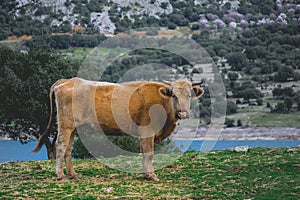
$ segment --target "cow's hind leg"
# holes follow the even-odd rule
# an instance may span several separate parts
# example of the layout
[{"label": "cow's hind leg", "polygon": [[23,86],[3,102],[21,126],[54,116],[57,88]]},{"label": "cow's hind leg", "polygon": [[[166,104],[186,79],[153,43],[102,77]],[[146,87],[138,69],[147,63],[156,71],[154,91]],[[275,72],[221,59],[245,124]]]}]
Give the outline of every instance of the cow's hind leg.
[{"label": "cow's hind leg", "polygon": [[56,146],[56,171],[57,179],[60,180],[64,179],[66,178],[63,170],[63,165],[67,150],[68,147],[71,139],[71,137],[73,130],[71,129],[65,129],[59,128],[58,132],[58,136]]},{"label": "cow's hind leg", "polygon": [[77,179],[78,177],[79,176],[75,173],[74,168],[72,162],[72,146],[74,139],[75,134],[75,130],[74,129],[70,137],[69,144],[66,151],[65,156],[65,161],[66,165],[67,173],[70,179]]}]

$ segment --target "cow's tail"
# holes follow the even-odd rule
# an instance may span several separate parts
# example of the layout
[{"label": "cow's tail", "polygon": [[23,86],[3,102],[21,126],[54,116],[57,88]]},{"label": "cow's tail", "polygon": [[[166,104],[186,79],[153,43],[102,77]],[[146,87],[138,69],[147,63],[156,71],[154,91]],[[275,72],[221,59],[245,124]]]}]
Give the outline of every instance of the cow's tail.
[{"label": "cow's tail", "polygon": [[[36,153],[37,152],[41,149],[48,137],[50,133],[50,131],[53,125],[54,117],[54,106],[55,102],[53,102],[53,96],[55,99],[54,88],[57,84],[57,82],[51,86],[50,91],[49,97],[50,101],[50,116],[48,124],[46,129],[42,135],[40,137],[38,143],[32,151]],[[55,142],[54,140],[53,142]]]}]

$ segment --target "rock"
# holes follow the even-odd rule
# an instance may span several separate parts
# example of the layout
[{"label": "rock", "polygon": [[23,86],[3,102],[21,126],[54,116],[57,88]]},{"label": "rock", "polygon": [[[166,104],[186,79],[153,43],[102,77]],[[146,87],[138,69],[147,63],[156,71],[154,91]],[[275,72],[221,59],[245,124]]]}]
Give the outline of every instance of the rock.
[{"label": "rock", "polygon": [[233,151],[238,152],[247,152],[249,150],[249,146],[247,145],[243,146],[238,146],[232,149]]}]

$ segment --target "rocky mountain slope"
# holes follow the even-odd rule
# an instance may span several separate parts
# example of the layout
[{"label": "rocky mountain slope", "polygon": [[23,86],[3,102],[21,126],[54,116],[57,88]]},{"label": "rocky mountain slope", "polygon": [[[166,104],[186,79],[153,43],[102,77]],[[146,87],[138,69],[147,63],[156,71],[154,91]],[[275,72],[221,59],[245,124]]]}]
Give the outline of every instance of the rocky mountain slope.
[{"label": "rocky mountain slope", "polygon": [[108,35],[113,34],[116,28],[114,23],[111,21],[109,13],[113,8],[120,14],[122,19],[127,18],[133,22],[134,20],[133,16],[152,16],[158,19],[161,14],[168,14],[172,13],[173,9],[169,1],[169,0],[142,1],[134,0],[109,0],[105,1],[91,0],[74,1],[68,0],[59,0],[55,1],[43,0],[16,0],[16,6],[10,11],[15,17],[26,16],[30,16],[34,20],[38,20],[42,22],[50,20],[50,26],[60,26],[65,23],[70,24],[73,28],[75,25],[80,26],[94,25],[92,26],[101,33]]}]

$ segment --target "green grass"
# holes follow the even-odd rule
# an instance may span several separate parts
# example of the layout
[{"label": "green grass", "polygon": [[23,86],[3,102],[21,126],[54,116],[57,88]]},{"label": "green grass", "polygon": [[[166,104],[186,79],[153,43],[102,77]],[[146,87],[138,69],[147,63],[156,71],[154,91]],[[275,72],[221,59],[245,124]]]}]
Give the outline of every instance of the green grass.
[{"label": "green grass", "polygon": [[18,48],[24,43],[23,41],[15,40],[8,41],[6,40],[2,40],[4,41],[0,41],[0,45],[2,45],[7,46],[13,49],[17,49]]},{"label": "green grass", "polygon": [[227,150],[223,151],[212,151],[205,155],[199,152],[187,152],[172,164],[156,171],[161,181],[157,182],[144,180],[141,174],[121,172],[117,170],[109,168],[98,161],[94,160],[74,160],[75,168],[82,177],[78,180],[56,181],[54,173],[55,167],[55,162],[51,161],[40,161],[9,163],[0,164],[0,197],[3,199],[24,199],[28,198],[41,199],[121,199],[135,199],[139,198],[148,199],[178,199],[182,198],[187,199],[299,199],[300,195],[300,158],[300,148],[286,149],[268,149],[257,148],[248,150],[247,154],[235,152]]},{"label": "green grass", "polygon": [[[73,59],[81,62],[82,61],[87,57],[87,55],[92,53],[92,51],[96,50],[97,55],[102,59],[106,58],[110,53],[112,57],[112,53],[116,57],[125,52],[127,50],[120,48],[98,48],[100,47],[90,48],[77,47],[75,48],[70,48],[62,50],[58,50],[58,52],[69,56]],[[70,53],[73,55],[68,55],[68,53]],[[95,51],[94,54],[92,55],[95,55]]]},{"label": "green grass", "polygon": [[250,119],[253,126],[254,125],[258,126],[275,127],[300,127],[300,111],[295,111],[290,113],[284,114],[272,113],[268,112],[266,113],[261,113],[258,115],[254,116]]}]

